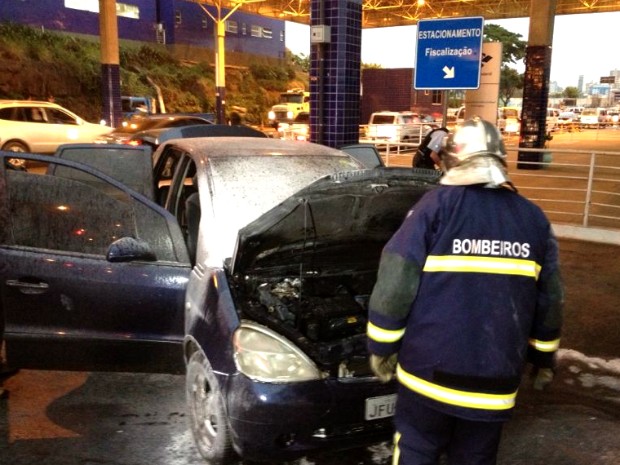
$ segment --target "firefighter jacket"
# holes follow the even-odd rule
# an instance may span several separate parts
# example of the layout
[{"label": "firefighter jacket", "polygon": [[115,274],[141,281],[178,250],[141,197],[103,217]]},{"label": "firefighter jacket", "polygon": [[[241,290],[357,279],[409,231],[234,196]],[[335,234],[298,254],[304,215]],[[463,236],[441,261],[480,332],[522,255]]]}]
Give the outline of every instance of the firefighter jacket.
[{"label": "firefighter jacket", "polygon": [[368,343],[370,353],[386,356],[398,352],[397,377],[403,392],[413,393],[430,406],[449,414],[472,420],[500,421],[509,418],[514,405],[524,365],[527,360],[539,367],[552,367],[559,342],[563,293],[559,274],[558,247],[549,223],[541,209],[514,191],[502,188],[493,189],[475,186],[441,186],[425,195],[410,212],[399,229],[384,247],[377,279],[369,304]]}]

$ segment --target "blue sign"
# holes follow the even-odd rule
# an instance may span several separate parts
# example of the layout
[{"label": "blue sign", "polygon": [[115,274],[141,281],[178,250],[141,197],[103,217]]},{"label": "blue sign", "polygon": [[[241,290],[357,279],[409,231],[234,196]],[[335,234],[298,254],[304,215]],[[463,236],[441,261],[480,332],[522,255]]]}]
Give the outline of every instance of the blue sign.
[{"label": "blue sign", "polygon": [[480,84],[480,68],[482,49],[484,19],[480,17],[425,20],[419,20],[417,27],[417,43],[414,88],[419,89],[447,90],[456,89],[477,89]]}]

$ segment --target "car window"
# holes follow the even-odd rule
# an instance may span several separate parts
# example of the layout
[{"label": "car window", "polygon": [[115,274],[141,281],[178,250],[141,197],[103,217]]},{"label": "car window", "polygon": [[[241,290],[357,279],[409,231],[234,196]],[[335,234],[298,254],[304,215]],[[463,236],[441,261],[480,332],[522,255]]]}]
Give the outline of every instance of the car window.
[{"label": "car window", "polygon": [[396,119],[394,115],[373,115],[373,119],[371,124],[395,124],[395,119]]},{"label": "car window", "polygon": [[53,124],[68,124],[77,125],[78,123],[75,118],[68,114],[58,109],[54,108],[46,108],[45,110],[47,122]]},{"label": "car window", "polygon": [[[9,170],[5,171],[8,206],[8,219],[10,234],[5,235],[10,245],[29,247],[76,253],[105,256],[110,245],[119,238],[126,237],[138,238],[147,242],[159,260],[179,262],[167,218],[161,213],[134,198],[122,189],[84,171],[64,166],[62,172],[77,171],[67,176],[62,176],[23,171]],[[106,188],[102,190],[102,184],[106,184]]]},{"label": "car window", "polygon": [[45,115],[42,109],[37,107],[30,107],[25,109],[26,113],[26,120],[32,122],[44,123],[47,122]]},{"label": "car window", "polygon": [[[92,166],[118,180],[127,186],[151,199],[154,199],[152,171],[152,156],[150,146],[134,146],[122,145],[116,146],[105,144],[66,144],[59,147],[54,156],[61,158],[81,162]],[[56,164],[50,164],[48,174],[55,174],[59,176],[70,177],[74,175],[82,177],[82,172]],[[108,184],[101,180],[100,185],[104,188]]]},{"label": "car window", "polygon": [[8,107],[0,109],[0,119],[5,120],[22,121],[24,120],[23,116],[23,112],[19,108],[15,107]]}]

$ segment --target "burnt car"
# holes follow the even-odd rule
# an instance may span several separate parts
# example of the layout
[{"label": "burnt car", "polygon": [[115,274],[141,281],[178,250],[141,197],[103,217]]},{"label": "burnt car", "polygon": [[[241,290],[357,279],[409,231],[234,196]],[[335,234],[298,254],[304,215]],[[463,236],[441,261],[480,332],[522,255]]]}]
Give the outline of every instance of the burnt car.
[{"label": "burnt car", "polygon": [[[391,417],[395,400],[395,383],[382,384],[369,370],[365,333],[368,297],[374,284],[382,247],[417,200],[437,183],[437,174],[394,168],[365,169],[361,163],[344,152],[311,143],[264,138],[220,137],[168,140],[154,153],[153,182],[157,203],[121,183],[113,175],[73,161],[29,155],[23,157],[59,166],[36,173],[0,168],[0,213],[5,227],[0,233],[0,280],[7,360],[13,367],[57,369],[185,372],[187,401],[191,428],[200,452],[208,462],[220,464],[242,459],[261,461],[287,460],[319,450],[358,447],[387,439],[392,433]],[[16,154],[0,152],[4,160]]]}]

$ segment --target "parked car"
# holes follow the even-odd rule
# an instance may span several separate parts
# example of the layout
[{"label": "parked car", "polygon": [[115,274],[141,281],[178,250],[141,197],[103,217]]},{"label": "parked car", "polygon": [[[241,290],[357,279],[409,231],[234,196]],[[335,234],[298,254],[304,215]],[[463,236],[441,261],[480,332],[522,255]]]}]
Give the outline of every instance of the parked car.
[{"label": "parked car", "polygon": [[570,131],[578,130],[580,126],[580,118],[578,114],[571,111],[564,111],[559,114],[558,118],[557,123],[558,128]]},{"label": "parked car", "polygon": [[600,123],[599,111],[595,108],[584,108],[580,115],[580,123],[583,128],[598,128],[601,122]]},{"label": "parked car", "polygon": [[[381,250],[412,206],[427,190],[435,188],[438,176],[400,168],[366,168],[345,152],[305,142],[243,137],[206,137],[167,140],[153,154],[152,185],[156,202],[122,184],[113,169],[128,170],[127,164],[108,163],[106,175],[90,166],[70,160],[26,154],[21,157],[48,165],[46,174],[6,169],[6,159],[15,155],[0,151],[0,186],[9,195],[0,195],[0,265],[0,312],[4,322],[7,363],[17,368],[185,373],[190,424],[199,451],[210,463],[225,464],[237,456],[250,460],[287,460],[319,450],[357,447],[385,440],[391,435],[396,383],[382,384],[369,370],[365,331],[368,299],[376,276]],[[149,166],[136,157],[151,157],[145,149],[125,158]]]},{"label": "parked car", "polygon": [[434,123],[423,122],[421,117],[418,113],[407,111],[398,112],[394,111],[379,111],[371,114],[367,129],[366,137],[375,141],[414,143],[419,143],[423,138],[436,124]]},{"label": "parked car", "polygon": [[180,138],[213,137],[268,137],[265,133],[257,129],[244,125],[202,124],[200,125],[194,125],[182,126],[171,128],[153,128],[137,132],[131,136],[128,143],[132,145],[148,145],[154,150],[161,144],[168,140]]},{"label": "parked car", "polygon": [[280,138],[293,140],[308,141],[310,140],[310,112],[299,112],[292,122],[279,122],[277,129]]},{"label": "parked car", "polygon": [[605,108],[584,108],[580,115],[580,123],[583,128],[603,128],[612,123],[612,117],[608,114],[608,110]]},{"label": "parked car", "polygon": [[162,129],[195,125],[208,125],[214,123],[213,114],[184,114],[170,113],[168,114],[160,114],[137,116],[131,118],[109,133],[101,137],[97,138],[96,143],[121,144],[126,144],[137,145],[134,138],[135,134],[149,130]]},{"label": "parked car", "polygon": [[[520,108],[510,107],[498,107],[497,110],[496,126],[502,133],[515,134],[520,131],[521,113]],[[457,109],[449,109],[448,114],[448,127],[452,132],[458,127],[462,125],[466,118],[466,106],[462,106]],[[470,117],[474,115],[469,115]]]},{"label": "parked car", "polygon": [[26,153],[27,152],[46,154],[53,154],[58,146],[65,143],[72,143],[93,142],[98,137],[112,131],[111,127],[87,122],[70,111],[54,103],[41,101],[21,100],[0,100],[0,150]]}]

